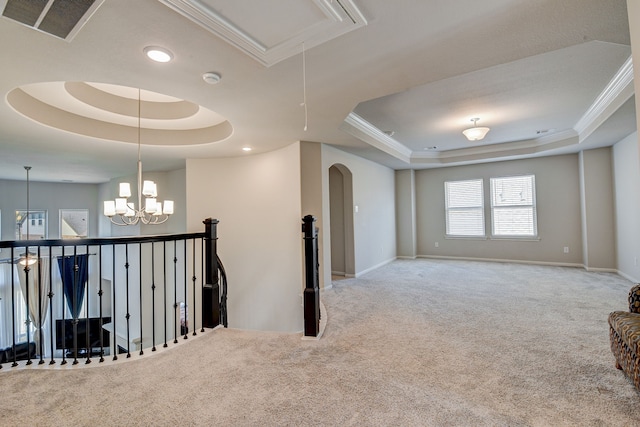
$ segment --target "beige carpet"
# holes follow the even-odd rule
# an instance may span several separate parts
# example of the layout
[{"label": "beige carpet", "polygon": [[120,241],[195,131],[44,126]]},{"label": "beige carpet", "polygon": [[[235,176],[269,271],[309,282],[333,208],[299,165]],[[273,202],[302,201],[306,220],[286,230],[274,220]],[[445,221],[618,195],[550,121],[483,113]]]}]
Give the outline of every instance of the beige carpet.
[{"label": "beige carpet", "polygon": [[0,425],[37,426],[195,425],[250,426],[640,426],[640,394],[614,365],[608,342],[607,313],[626,308],[626,295],[632,283],[614,274],[589,273],[580,269],[463,261],[399,260],[357,279],[336,280],[332,289],[322,293],[329,320],[321,341],[302,341],[298,335],[215,329],[163,352],[101,366],[72,370],[12,369],[6,364],[0,372]]}]

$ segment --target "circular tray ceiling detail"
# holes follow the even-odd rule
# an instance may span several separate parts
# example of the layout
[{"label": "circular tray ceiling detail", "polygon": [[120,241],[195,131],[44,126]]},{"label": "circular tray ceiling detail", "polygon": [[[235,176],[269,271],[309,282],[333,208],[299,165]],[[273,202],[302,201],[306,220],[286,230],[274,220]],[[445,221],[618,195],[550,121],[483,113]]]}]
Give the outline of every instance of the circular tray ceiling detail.
[{"label": "circular tray ceiling detail", "polygon": [[74,82],[46,82],[21,86],[8,93],[7,102],[17,112],[34,121],[46,126],[73,133],[101,139],[130,143],[138,143],[138,127],[140,127],[140,143],[144,145],[173,146],[181,146],[205,144],[219,142],[229,137],[233,132],[232,126],[225,118],[214,112],[194,103],[154,92],[129,87],[100,83]]}]

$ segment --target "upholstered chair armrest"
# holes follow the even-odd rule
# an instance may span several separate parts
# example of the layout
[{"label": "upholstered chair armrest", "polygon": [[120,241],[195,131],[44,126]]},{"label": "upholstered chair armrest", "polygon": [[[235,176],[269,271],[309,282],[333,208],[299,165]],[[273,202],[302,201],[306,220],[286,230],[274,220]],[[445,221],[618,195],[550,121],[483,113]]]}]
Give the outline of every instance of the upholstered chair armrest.
[{"label": "upholstered chair armrest", "polygon": [[632,313],[640,313],[640,284],[635,284],[637,285],[633,286],[629,292],[629,298],[628,296],[629,304],[629,311]]}]

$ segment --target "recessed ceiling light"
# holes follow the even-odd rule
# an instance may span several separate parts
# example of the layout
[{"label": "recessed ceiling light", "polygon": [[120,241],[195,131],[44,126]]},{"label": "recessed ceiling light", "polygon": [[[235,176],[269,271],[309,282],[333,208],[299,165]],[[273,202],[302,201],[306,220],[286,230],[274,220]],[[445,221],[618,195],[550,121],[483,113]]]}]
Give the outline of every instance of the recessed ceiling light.
[{"label": "recessed ceiling light", "polygon": [[250,147],[243,147],[242,150],[246,152],[248,152],[252,151],[252,148]]},{"label": "recessed ceiling light", "polygon": [[437,146],[428,146],[430,147],[426,147],[423,149],[428,150],[436,150],[437,148]]},{"label": "recessed ceiling light", "polygon": [[171,61],[174,55],[168,50],[161,47],[153,46],[148,46],[143,49],[147,57],[154,61],[164,63]]},{"label": "recessed ceiling light", "polygon": [[383,131],[383,133],[390,137],[393,137],[395,133],[395,131],[391,130],[387,130]]}]

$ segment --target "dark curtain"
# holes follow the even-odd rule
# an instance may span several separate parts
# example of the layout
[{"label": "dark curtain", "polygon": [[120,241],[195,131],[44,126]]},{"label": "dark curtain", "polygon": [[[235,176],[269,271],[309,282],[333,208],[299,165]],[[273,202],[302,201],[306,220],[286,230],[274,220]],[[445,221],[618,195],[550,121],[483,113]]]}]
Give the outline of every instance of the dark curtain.
[{"label": "dark curtain", "polygon": [[76,256],[67,256],[58,258],[58,264],[62,280],[64,293],[68,307],[71,313],[73,319],[77,319],[81,309],[84,296],[87,279],[88,269],[88,255],[78,255]]}]

